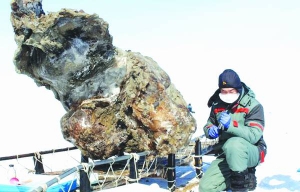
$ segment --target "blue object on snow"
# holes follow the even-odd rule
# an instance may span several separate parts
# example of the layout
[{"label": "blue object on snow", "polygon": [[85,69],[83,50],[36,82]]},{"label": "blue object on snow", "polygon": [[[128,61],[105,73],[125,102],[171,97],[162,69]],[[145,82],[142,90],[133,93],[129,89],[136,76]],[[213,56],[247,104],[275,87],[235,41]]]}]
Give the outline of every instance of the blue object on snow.
[{"label": "blue object on snow", "polygon": [[[72,181],[68,181],[68,182],[61,183],[51,186],[47,188],[47,192],[62,192],[75,190],[77,187],[76,179]],[[26,192],[31,191],[37,188],[27,185],[18,185],[0,184],[0,191],[11,192]]]},{"label": "blue object on snow", "polygon": [[[257,185],[261,188],[270,190],[275,189],[282,189],[290,191],[299,191],[300,187],[300,184],[298,180],[294,180],[290,175],[274,175],[272,176],[263,178],[259,184]],[[277,182],[278,183],[273,183],[272,180],[276,180]]]},{"label": "blue object on snow", "polygon": [[299,172],[300,172],[300,168],[296,171]]}]

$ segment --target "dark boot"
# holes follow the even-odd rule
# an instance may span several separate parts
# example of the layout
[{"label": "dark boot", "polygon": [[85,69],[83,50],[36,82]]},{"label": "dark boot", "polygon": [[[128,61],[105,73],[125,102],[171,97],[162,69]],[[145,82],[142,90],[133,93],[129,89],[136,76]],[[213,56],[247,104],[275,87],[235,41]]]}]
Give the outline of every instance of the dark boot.
[{"label": "dark boot", "polygon": [[248,192],[249,182],[249,180],[248,169],[245,170],[241,172],[237,172],[233,171],[231,173],[231,188],[232,192]]},{"label": "dark boot", "polygon": [[252,168],[248,168],[249,181],[249,185],[248,187],[249,191],[254,191],[257,186],[257,179],[255,175],[256,168],[254,167],[250,167]]}]

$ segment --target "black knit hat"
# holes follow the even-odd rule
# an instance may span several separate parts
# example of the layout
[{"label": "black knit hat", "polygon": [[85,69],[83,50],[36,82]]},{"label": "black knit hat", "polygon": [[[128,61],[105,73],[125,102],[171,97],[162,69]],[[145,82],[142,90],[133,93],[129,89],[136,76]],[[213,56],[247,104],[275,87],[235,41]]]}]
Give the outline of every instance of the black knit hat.
[{"label": "black knit hat", "polygon": [[238,90],[241,94],[242,87],[242,84],[239,77],[237,73],[231,69],[225,69],[219,76],[219,88],[234,88]]}]

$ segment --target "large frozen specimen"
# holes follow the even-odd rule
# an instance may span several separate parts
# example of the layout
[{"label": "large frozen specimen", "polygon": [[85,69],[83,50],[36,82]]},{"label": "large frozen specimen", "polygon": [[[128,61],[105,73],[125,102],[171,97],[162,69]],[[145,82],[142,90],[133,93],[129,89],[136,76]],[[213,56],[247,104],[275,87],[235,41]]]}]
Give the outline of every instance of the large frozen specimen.
[{"label": "large frozen specimen", "polygon": [[158,156],[164,156],[176,152],[187,145],[196,128],[196,121],[186,108],[187,104],[181,94],[172,83],[167,73],[151,58],[137,52],[125,51],[120,48],[113,46],[112,37],[109,33],[109,24],[96,14],[88,14],[81,10],[62,9],[59,11],[46,14],[43,10],[41,0],[12,0],[11,5],[11,21],[15,35],[15,40],[18,46],[14,58],[14,62],[17,72],[32,77],[38,86],[44,86],[53,92],[55,96],[66,110],[66,114],[61,119],[61,126],[63,137],[79,148],[84,155],[93,159],[103,159],[115,155],[120,155],[124,152],[154,151]]}]

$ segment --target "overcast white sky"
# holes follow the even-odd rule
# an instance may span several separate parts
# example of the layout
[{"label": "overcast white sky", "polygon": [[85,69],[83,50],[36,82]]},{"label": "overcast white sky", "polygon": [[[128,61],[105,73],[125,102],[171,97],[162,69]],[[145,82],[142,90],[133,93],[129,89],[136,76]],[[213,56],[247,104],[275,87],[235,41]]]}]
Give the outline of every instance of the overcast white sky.
[{"label": "overcast white sky", "polygon": [[[233,68],[240,76],[241,80],[253,89],[258,99],[264,105],[266,114],[266,133],[269,128],[273,131],[290,131],[297,123],[299,106],[295,92],[299,88],[298,69],[300,58],[300,0],[212,0],[208,1],[200,0],[125,0],[63,0],[43,0],[43,8],[46,13],[50,11],[54,12],[64,8],[81,9],[90,14],[95,13],[108,22],[110,32],[114,40],[114,45],[122,49],[128,49],[153,58],[170,76],[172,81],[188,103],[192,103],[198,126],[201,130],[208,116],[209,110],[206,105],[208,98],[217,88],[218,76],[225,68]],[[0,81],[1,92],[0,96],[1,106],[0,117],[1,123],[0,150],[0,156],[63,147],[72,145],[62,139],[59,121],[65,112],[62,106],[54,97],[53,93],[42,87],[37,87],[31,78],[14,72],[13,55],[16,48],[13,31],[10,22],[10,0],[0,0],[1,25],[0,36],[1,40],[0,53],[1,62]]]}]

